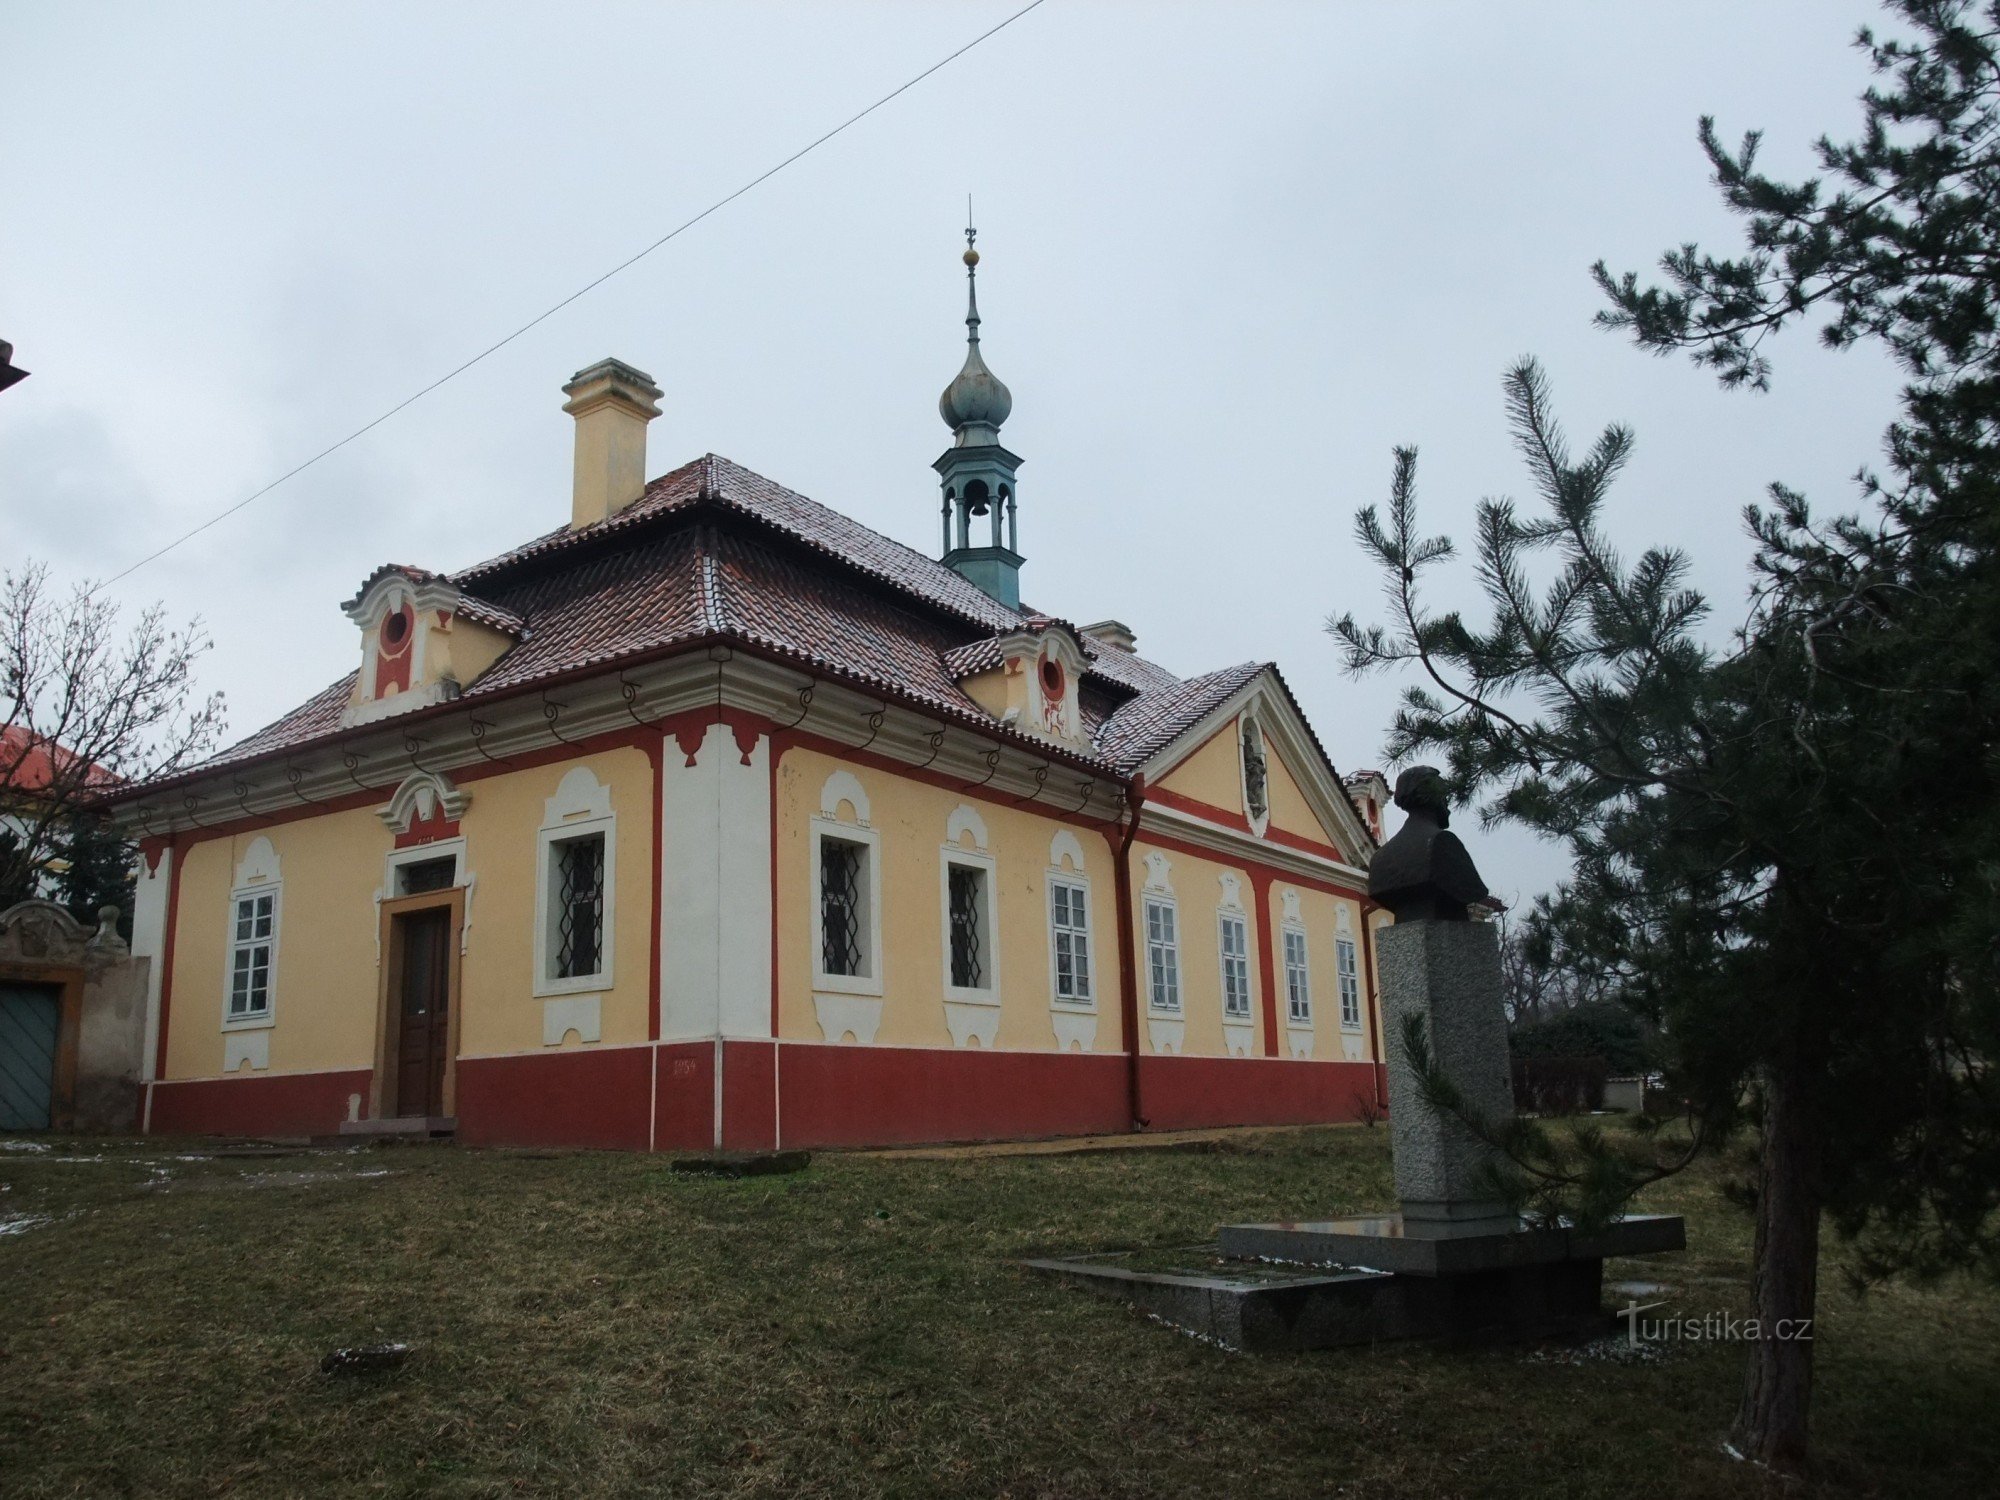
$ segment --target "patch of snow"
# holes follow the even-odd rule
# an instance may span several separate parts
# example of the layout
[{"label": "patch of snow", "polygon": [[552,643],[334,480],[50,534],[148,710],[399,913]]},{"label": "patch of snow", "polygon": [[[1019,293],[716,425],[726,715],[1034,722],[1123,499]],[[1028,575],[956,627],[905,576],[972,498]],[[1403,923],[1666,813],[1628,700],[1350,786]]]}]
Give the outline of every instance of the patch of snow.
[{"label": "patch of snow", "polygon": [[21,1214],[17,1215],[0,1215],[0,1238],[22,1234],[31,1229],[52,1222],[48,1216],[40,1215]]},{"label": "patch of snow", "polygon": [[1147,1319],[1170,1330],[1223,1352],[1234,1355],[1243,1352],[1212,1336],[1187,1327],[1149,1311],[1144,1314]]},{"label": "patch of snow", "polygon": [[47,1143],[23,1140],[6,1139],[0,1141],[0,1150],[19,1152],[45,1152],[51,1149]]},{"label": "patch of snow", "polygon": [[1523,1356],[1524,1362],[1558,1364],[1577,1366],[1592,1364],[1634,1365],[1659,1363],[1671,1357],[1677,1347],[1662,1343],[1642,1341],[1635,1345],[1622,1333],[1579,1344],[1548,1346],[1533,1349]]}]

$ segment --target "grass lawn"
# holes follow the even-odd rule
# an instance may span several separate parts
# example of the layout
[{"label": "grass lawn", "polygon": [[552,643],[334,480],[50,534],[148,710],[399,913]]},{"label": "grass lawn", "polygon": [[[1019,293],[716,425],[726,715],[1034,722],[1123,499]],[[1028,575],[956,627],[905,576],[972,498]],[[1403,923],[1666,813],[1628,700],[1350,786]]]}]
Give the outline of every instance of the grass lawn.
[{"label": "grass lawn", "polygon": [[[42,1495],[489,1494],[1184,1496],[1753,1495],[1764,1482],[1717,1451],[1736,1396],[1739,1351],[1719,1344],[1683,1344],[1642,1365],[1518,1350],[1440,1351],[1404,1346],[1263,1359],[1229,1354],[1009,1265],[1024,1254],[1197,1241],[1226,1219],[1379,1208],[1389,1203],[1387,1131],[1352,1128],[1246,1137],[1219,1148],[929,1160],[823,1155],[802,1175],[731,1182],[676,1177],[659,1158],[421,1147],[208,1160],[202,1143],[59,1141],[0,1153],[0,1494]],[[1962,1285],[1851,1296],[1824,1277],[1816,1425],[1826,1494],[1964,1495],[2000,1493],[2000,1295]],[[1672,1311],[1742,1310],[1750,1227],[1708,1172],[1665,1184],[1646,1205],[1690,1216],[1689,1253],[1611,1266],[1612,1275],[1665,1281]],[[327,1378],[317,1368],[330,1347],[389,1340],[416,1346],[406,1366],[386,1375]]]}]

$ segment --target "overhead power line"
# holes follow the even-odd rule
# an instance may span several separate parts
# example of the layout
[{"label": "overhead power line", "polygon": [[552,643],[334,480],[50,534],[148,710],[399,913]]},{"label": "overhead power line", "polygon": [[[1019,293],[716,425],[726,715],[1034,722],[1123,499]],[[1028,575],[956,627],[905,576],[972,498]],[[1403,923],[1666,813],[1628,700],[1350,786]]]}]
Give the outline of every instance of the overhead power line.
[{"label": "overhead power line", "polygon": [[792,165],[1042,5],[1046,0],[1032,0],[1026,5],[688,219],[382,413],[233,504],[136,561],[98,586],[106,589],[220,523],[469,370],[571,304],[665,246],[669,242]]}]

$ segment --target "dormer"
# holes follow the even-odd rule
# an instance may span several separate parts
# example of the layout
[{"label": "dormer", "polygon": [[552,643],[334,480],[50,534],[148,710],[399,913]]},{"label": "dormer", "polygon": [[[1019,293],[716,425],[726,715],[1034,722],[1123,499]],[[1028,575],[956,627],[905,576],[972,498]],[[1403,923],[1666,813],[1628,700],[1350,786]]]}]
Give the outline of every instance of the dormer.
[{"label": "dormer", "polygon": [[1080,683],[1090,664],[1081,640],[1069,626],[1044,616],[1027,616],[1018,629],[946,653],[945,664],[965,692],[988,713],[1007,726],[1085,755],[1094,751],[1084,725],[1079,698]]},{"label": "dormer", "polygon": [[455,698],[526,634],[521,620],[510,612],[464,593],[442,575],[412,567],[385,564],[342,609],[361,630],[362,661],[353,692],[341,718],[343,726],[366,723]]},{"label": "dormer", "polygon": [[1388,783],[1382,772],[1373,768],[1354,773],[1344,778],[1344,789],[1360,814],[1372,837],[1378,845],[1385,840],[1384,811],[1390,800]]}]

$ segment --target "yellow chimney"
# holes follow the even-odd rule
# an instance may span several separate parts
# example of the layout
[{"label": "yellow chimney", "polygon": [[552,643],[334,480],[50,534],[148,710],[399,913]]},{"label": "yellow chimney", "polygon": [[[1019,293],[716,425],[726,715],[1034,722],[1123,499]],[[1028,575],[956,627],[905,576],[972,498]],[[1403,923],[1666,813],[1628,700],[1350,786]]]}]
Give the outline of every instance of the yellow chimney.
[{"label": "yellow chimney", "polygon": [[562,389],[570,399],[562,409],[576,420],[572,529],[582,528],[613,515],[638,499],[645,488],[646,426],[660,411],[657,401],[662,394],[649,375],[618,360],[609,358],[578,372]]}]

